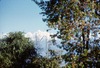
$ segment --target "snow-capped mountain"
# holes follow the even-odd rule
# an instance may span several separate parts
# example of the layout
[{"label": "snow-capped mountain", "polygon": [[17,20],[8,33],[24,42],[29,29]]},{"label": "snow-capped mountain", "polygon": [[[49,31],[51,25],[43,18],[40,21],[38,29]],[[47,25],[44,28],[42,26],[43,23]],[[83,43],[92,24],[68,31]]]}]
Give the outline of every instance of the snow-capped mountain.
[{"label": "snow-capped mountain", "polygon": [[46,55],[46,53],[48,49],[48,45],[52,45],[50,34],[49,32],[43,31],[38,30],[38,31],[33,33],[31,32],[26,33],[25,36],[26,37],[30,38],[33,42],[34,41],[35,46],[37,49],[38,51],[39,49],[39,53],[44,55],[45,57]]},{"label": "snow-capped mountain", "polygon": [[[51,33],[44,31],[38,30],[38,31],[33,33],[31,32],[26,33],[25,36],[25,37],[29,37],[30,39],[34,41],[35,46],[37,49],[38,51],[39,49],[39,53],[43,56],[46,56],[48,51],[48,49],[59,51],[60,51],[60,49],[53,45],[52,41],[52,37],[51,39],[50,34],[54,34],[52,33]],[[58,45],[60,45],[60,41],[62,40],[55,38],[57,46]]]},{"label": "snow-capped mountain", "polygon": [[35,32],[31,33],[33,32],[29,32],[25,34],[25,37],[28,37],[33,40],[33,41],[37,39],[38,40],[40,41],[41,40],[44,38],[47,38],[45,39],[50,40],[51,39],[50,34],[49,32],[37,30],[39,31]]},{"label": "snow-capped mountain", "polygon": [[4,33],[0,34],[0,39],[1,39],[7,36],[9,34],[6,33],[2,34]]}]

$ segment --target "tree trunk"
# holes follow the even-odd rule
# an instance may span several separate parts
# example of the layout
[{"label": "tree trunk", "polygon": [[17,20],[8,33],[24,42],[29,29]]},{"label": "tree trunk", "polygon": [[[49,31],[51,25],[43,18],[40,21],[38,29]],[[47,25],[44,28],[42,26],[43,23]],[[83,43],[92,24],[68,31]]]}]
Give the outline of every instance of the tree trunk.
[{"label": "tree trunk", "polygon": [[86,40],[86,47],[87,51],[89,49],[88,45],[89,46],[89,37],[90,31],[91,30],[87,29],[87,38],[88,40]]},{"label": "tree trunk", "polygon": [[84,29],[82,29],[82,33],[83,43],[82,53],[84,51],[85,47],[85,40]]}]

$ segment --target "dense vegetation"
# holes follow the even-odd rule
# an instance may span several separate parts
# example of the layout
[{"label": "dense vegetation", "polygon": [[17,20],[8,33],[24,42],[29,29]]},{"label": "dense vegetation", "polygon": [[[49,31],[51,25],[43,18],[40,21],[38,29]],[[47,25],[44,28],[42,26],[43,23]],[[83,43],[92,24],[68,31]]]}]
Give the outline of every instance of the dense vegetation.
[{"label": "dense vegetation", "polygon": [[[25,37],[23,32],[11,32],[6,36],[4,38],[0,39],[0,68],[89,68],[87,67],[92,68],[92,67],[99,68],[100,66],[100,38],[97,36],[100,35],[100,1],[96,0],[52,0],[46,1],[40,0],[40,2],[37,0],[33,0],[42,10],[41,14],[43,14],[46,18],[43,19],[43,21],[45,21],[50,29],[54,29],[58,32],[57,33],[50,36],[54,39],[56,37],[62,40],[61,44],[63,45],[58,45],[54,42],[56,42],[56,40],[52,40],[53,44],[67,52],[65,54],[57,55],[56,54],[53,50],[49,50],[50,56],[46,57],[44,57],[40,55],[37,53],[37,49],[34,46],[34,42],[30,40],[31,39]],[[63,62],[65,62],[63,67],[61,64]],[[48,29],[47,31],[49,31]]]},{"label": "dense vegetation", "polygon": [[46,17],[42,20],[45,21],[50,29],[54,29],[58,32],[50,37],[54,38],[56,37],[62,40],[62,46],[63,50],[66,50],[66,54],[64,56],[62,55],[63,60],[65,60],[67,64],[66,65],[65,67],[74,68],[79,68],[96,67],[96,68],[100,67],[100,38],[97,36],[100,35],[100,1],[98,0],[51,0],[47,1],[43,0],[37,1],[39,0],[33,0],[42,10],[41,14]]},{"label": "dense vegetation", "polygon": [[37,50],[34,46],[33,40],[32,42],[31,39],[25,37],[23,32],[10,32],[8,35],[1,39],[0,40],[0,68],[49,68],[47,67],[51,68],[55,68],[57,67],[59,68],[59,64],[57,60],[52,57],[53,58],[48,58],[40,56],[42,55],[37,54]]},{"label": "dense vegetation", "polygon": [[36,56],[36,52],[32,42],[28,39],[30,38],[25,38],[23,34],[23,32],[17,32],[13,33],[15,32],[10,32],[9,35],[0,40],[0,68],[14,68],[12,67],[16,68],[21,67],[26,64],[28,63],[25,63],[25,60],[32,57],[31,53],[32,54],[35,55],[34,58]]}]

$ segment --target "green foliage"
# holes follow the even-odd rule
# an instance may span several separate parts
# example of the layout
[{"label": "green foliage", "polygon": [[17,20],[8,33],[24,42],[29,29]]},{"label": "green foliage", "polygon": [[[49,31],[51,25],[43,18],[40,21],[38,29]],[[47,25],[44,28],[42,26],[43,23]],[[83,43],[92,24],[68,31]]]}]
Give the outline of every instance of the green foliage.
[{"label": "green foliage", "polygon": [[[100,1],[94,0],[53,0],[45,1],[41,0],[40,2],[37,0],[33,0],[42,10],[41,15],[42,13],[45,17],[46,18],[42,20],[46,22],[49,28],[57,29],[57,33],[53,35],[51,35],[52,38],[56,37],[62,40],[62,45],[63,49],[67,51],[66,55],[62,56],[65,61],[66,61],[68,66],[74,68],[80,67],[81,64],[82,68],[87,68],[89,62],[92,62],[92,64],[96,63],[97,65],[97,66],[94,67],[98,67],[98,62],[100,62],[97,60],[100,60],[100,53],[99,55],[100,47],[100,40],[98,39],[91,40],[92,36],[94,39],[100,31]],[[92,61],[92,60],[96,60],[97,62]],[[74,40],[74,42],[70,42],[73,40]],[[77,58],[74,57],[78,56],[77,57]],[[94,35],[91,35],[92,34]],[[93,58],[94,57],[96,58]],[[91,65],[90,66],[91,68]]]},{"label": "green foliage", "polygon": [[36,58],[36,60],[33,60],[33,64],[36,65],[32,67],[39,68],[60,68],[59,63],[55,58]]},{"label": "green foliage", "polygon": [[6,37],[0,40],[0,68],[23,68],[21,67],[28,68],[34,68],[32,67],[37,68],[60,68],[58,60],[57,61],[54,56],[54,59],[53,57],[49,58],[46,58],[38,55],[34,46],[33,42],[28,38],[24,37],[24,33],[22,32],[10,32]]},{"label": "green foliage", "polygon": [[4,38],[0,41],[0,68],[9,68],[13,67],[16,68],[21,67],[25,64],[25,60],[30,57],[32,57],[31,55],[31,51],[33,55],[34,54],[36,57],[36,52],[32,41],[29,40],[31,39],[24,37],[24,36],[23,32],[17,32],[13,33],[15,32],[10,32],[8,36]]}]

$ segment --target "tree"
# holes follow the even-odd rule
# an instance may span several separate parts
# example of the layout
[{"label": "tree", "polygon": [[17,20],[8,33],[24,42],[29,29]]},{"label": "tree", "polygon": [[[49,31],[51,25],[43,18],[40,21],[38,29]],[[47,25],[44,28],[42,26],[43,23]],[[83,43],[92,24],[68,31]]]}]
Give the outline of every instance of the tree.
[{"label": "tree", "polygon": [[[24,37],[24,33],[22,32],[11,32],[7,35],[9,36],[7,36],[2,39],[0,39],[0,68],[23,68],[21,67],[28,68],[34,68],[32,67],[37,68],[43,68],[41,67],[48,68],[56,68],[60,67],[59,64],[60,63],[56,60],[55,59],[54,57],[48,58],[43,57],[38,54],[37,55],[37,50],[35,49],[33,41],[32,41],[28,38]],[[57,56],[56,58],[58,59]]]},{"label": "tree", "polygon": [[18,67],[22,68],[24,66],[25,67],[29,66],[29,63],[26,62],[27,59],[30,59],[31,61],[31,58],[35,58],[37,55],[36,50],[35,50],[33,42],[28,38],[24,37],[24,33],[19,31],[20,32],[11,32],[4,38],[0,40],[0,68],[18,68]]},{"label": "tree", "polygon": [[[43,19],[43,21],[47,22],[48,27],[51,28],[56,29],[57,31],[57,33],[53,35],[50,36],[53,37],[57,37],[62,40],[62,46],[65,51],[66,49],[67,54],[63,56],[68,65],[72,67],[72,68],[79,67],[87,67],[89,65],[91,68],[92,64],[96,63],[96,64],[92,66],[98,67],[99,64],[97,63],[100,63],[100,45],[100,38],[97,38],[97,37],[100,32],[100,1],[96,0],[53,0],[45,1],[41,0],[40,2],[36,0],[32,0],[42,9],[41,15],[42,13],[46,18]],[[92,38],[96,38],[94,39],[92,41]],[[92,61],[93,60],[95,61]],[[96,61],[98,62],[95,62]]]}]

